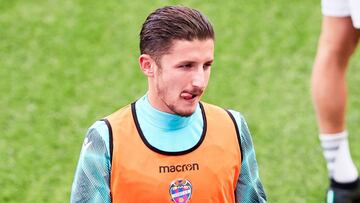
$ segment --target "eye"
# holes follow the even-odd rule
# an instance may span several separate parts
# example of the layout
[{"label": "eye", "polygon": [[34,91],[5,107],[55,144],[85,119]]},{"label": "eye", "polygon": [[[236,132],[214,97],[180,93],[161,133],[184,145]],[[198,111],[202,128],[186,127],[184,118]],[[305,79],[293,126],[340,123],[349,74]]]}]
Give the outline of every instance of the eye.
[{"label": "eye", "polygon": [[205,70],[210,68],[212,64],[211,63],[207,63],[203,65],[203,67]]},{"label": "eye", "polygon": [[182,68],[191,68],[193,65],[190,63],[186,63],[188,64],[183,64],[178,67]]}]

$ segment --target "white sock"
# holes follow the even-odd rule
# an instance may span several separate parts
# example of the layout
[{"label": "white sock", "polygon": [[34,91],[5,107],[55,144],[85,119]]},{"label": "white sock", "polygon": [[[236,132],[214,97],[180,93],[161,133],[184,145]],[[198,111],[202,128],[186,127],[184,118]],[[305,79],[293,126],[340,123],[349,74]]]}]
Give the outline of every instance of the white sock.
[{"label": "white sock", "polygon": [[327,166],[329,174],[329,176],[339,183],[347,183],[355,181],[358,177],[358,172],[352,160],[349,149],[347,131],[343,131],[343,132],[331,134],[320,134],[320,140],[323,150],[324,156],[327,162]]}]

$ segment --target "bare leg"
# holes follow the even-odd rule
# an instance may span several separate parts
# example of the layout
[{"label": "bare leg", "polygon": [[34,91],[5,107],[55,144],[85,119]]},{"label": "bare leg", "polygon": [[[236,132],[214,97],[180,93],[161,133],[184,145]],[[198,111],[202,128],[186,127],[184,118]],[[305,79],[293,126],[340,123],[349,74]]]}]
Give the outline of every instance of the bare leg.
[{"label": "bare leg", "polygon": [[334,17],[324,16],[323,21],[322,28],[316,57],[313,69],[311,85],[312,97],[316,113],[317,121],[320,133],[320,140],[327,165],[330,181],[330,186],[327,193],[327,202],[358,202],[354,199],[360,198],[360,183],[358,177],[358,172],[352,160],[349,148],[345,122],[347,97],[346,78],[346,72],[349,60],[355,49],[359,39],[360,31],[353,28],[352,22],[350,17]]},{"label": "bare leg", "polygon": [[351,18],[346,16],[342,18],[325,16],[323,18],[322,31],[320,37],[317,54],[312,75],[312,96],[317,118],[320,133],[335,133],[343,131],[345,128],[345,117],[347,92],[345,79],[347,66],[350,58],[356,47],[360,35],[360,31],[353,28]]}]

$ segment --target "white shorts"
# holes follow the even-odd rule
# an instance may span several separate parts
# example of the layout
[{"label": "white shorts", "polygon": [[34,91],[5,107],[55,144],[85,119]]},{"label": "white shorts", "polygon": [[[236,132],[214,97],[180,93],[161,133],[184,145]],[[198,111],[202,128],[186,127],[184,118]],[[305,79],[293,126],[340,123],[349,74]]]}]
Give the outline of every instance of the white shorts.
[{"label": "white shorts", "polygon": [[360,29],[360,0],[322,0],[321,3],[322,9],[322,13],[324,16],[345,17],[350,16],[352,20],[353,24],[355,28]]}]

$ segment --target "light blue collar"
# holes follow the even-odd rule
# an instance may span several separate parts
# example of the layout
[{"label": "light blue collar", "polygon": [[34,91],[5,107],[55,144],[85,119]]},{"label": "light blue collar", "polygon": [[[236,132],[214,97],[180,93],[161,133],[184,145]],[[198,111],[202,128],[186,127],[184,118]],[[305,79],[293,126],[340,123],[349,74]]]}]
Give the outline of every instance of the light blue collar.
[{"label": "light blue collar", "polygon": [[142,119],[146,122],[158,128],[166,130],[175,130],[180,129],[185,127],[191,123],[196,115],[200,114],[201,117],[201,110],[198,103],[195,111],[191,116],[185,117],[160,111],[154,108],[149,102],[147,94],[142,97],[136,102],[136,110],[138,113],[138,115],[143,115]]}]

